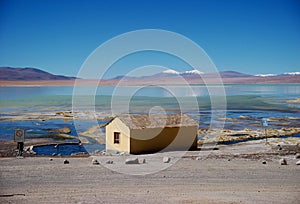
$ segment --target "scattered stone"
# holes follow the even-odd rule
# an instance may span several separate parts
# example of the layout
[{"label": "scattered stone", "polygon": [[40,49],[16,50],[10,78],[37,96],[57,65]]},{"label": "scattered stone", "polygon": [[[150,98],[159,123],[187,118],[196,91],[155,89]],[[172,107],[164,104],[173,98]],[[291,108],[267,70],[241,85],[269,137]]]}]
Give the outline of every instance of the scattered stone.
[{"label": "scattered stone", "polygon": [[262,161],[262,164],[266,164],[267,162],[266,161]]},{"label": "scattered stone", "polygon": [[279,160],[280,165],[287,165],[287,163],[286,159],[283,158]]},{"label": "scattered stone", "polygon": [[163,163],[168,163],[172,160],[171,159],[170,157],[163,157]]},{"label": "scattered stone", "polygon": [[94,165],[99,165],[100,164],[98,160],[94,159],[92,161],[93,166]]},{"label": "scattered stone", "polygon": [[64,164],[69,164],[69,161],[68,160],[64,160]]},{"label": "scattered stone", "polygon": [[296,165],[300,165],[300,160],[296,162]]},{"label": "scattered stone", "polygon": [[297,153],[294,158],[297,159],[299,159],[300,157],[300,153]]},{"label": "scattered stone", "polygon": [[113,161],[112,160],[108,160],[107,162],[106,160],[106,164],[113,164]]},{"label": "scattered stone", "polygon": [[139,164],[138,158],[128,158],[125,160],[125,164]]}]

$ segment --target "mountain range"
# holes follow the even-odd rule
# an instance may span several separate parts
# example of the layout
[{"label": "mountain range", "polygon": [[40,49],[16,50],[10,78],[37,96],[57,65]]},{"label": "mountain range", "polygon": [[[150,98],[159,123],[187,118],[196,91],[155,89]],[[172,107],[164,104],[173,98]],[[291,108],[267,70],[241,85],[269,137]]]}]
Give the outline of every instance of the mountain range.
[{"label": "mountain range", "polygon": [[220,77],[223,83],[228,84],[233,83],[245,84],[262,83],[268,84],[296,83],[300,83],[300,72],[293,72],[280,74],[276,75],[275,74],[259,75],[261,74],[255,75],[246,74],[234,71],[225,71],[208,73],[204,73],[197,70],[194,70],[182,72],[178,72],[174,70],[170,69],[153,75],[136,77],[124,76],[119,76],[112,79],[104,80],[104,84],[109,82],[114,83],[121,83],[125,85],[148,84],[173,84],[184,83],[186,82],[190,84],[211,84],[220,83]]},{"label": "mountain range", "polygon": [[[300,72],[292,72],[275,75],[276,74],[261,74],[253,75],[232,71],[225,71],[209,73],[204,73],[197,70],[193,70],[182,72],[180,72],[170,69],[152,75],[144,76],[119,76],[109,79],[102,79],[100,82],[101,85],[144,85],[167,84],[180,84],[184,83],[195,84],[213,84],[220,83],[220,76],[224,84],[252,84],[256,83],[271,84],[294,83],[300,83]],[[50,85],[55,84],[73,85],[76,77],[71,77],[59,75],[55,75],[36,68],[22,68],[0,67],[0,78],[1,84],[39,84],[46,84],[46,81],[51,81]],[[98,85],[99,80],[95,79],[79,79],[86,85]]]},{"label": "mountain range", "polygon": [[0,80],[7,81],[27,81],[46,80],[70,80],[77,79],[74,77],[69,77],[61,75],[55,75],[39,69],[35,68],[20,68],[4,67],[0,67]]}]

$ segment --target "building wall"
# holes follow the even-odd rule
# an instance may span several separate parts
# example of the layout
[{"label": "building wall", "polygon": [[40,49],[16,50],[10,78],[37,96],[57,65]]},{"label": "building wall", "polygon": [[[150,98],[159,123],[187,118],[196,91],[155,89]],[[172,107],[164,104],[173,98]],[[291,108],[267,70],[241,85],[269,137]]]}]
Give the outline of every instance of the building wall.
[{"label": "building wall", "polygon": [[[118,151],[123,152],[129,152],[130,150],[130,140],[129,138],[130,134],[130,130],[119,118],[115,118],[114,120],[109,123],[106,127],[106,151],[108,152],[112,151],[114,152]],[[114,144],[114,132],[120,132],[120,143],[118,144]]]},{"label": "building wall", "polygon": [[197,126],[191,126],[193,127],[169,128],[163,128],[141,129],[135,129],[131,130],[130,147],[130,153],[136,154],[145,153],[157,152],[162,150],[166,151],[177,150],[182,150],[197,149]]}]

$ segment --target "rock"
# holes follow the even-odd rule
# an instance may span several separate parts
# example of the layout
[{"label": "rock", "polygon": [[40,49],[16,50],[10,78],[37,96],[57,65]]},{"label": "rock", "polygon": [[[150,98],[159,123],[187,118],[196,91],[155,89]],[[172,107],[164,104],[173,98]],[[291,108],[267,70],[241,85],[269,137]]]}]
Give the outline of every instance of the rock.
[{"label": "rock", "polygon": [[68,112],[56,112],[55,115],[58,115],[66,117],[73,117],[71,114],[71,112],[67,113]]},{"label": "rock", "polygon": [[146,159],[142,159],[140,163],[145,164],[146,163]]},{"label": "rock", "polygon": [[296,165],[300,165],[300,160],[296,162]]},{"label": "rock", "polygon": [[266,164],[267,162],[266,161],[262,161],[262,164]]},{"label": "rock", "polygon": [[49,161],[53,161],[53,159],[51,158],[49,158]]},{"label": "rock", "polygon": [[71,131],[69,127],[64,127],[57,129],[57,132],[62,133],[68,134],[72,132]]},{"label": "rock", "polygon": [[54,153],[53,152],[52,156],[56,156],[58,154]]},{"label": "rock", "polygon": [[94,165],[99,165],[100,164],[98,160],[94,159],[92,161],[93,166]]},{"label": "rock", "polygon": [[280,165],[287,165],[287,163],[286,159],[283,158],[279,160]]},{"label": "rock", "polygon": [[171,159],[170,157],[163,157],[163,163],[168,163],[172,160]]},{"label": "rock", "polygon": [[64,164],[69,164],[69,161],[68,160],[64,160]]},{"label": "rock", "polygon": [[112,160],[108,160],[107,162],[106,160],[106,164],[113,164],[113,161]]},{"label": "rock", "polygon": [[201,160],[201,157],[196,157],[195,161],[196,160]]},{"label": "rock", "polygon": [[128,158],[125,160],[125,164],[139,164],[138,158]]},{"label": "rock", "polygon": [[297,153],[294,158],[297,159],[299,159],[300,157],[300,153]]}]

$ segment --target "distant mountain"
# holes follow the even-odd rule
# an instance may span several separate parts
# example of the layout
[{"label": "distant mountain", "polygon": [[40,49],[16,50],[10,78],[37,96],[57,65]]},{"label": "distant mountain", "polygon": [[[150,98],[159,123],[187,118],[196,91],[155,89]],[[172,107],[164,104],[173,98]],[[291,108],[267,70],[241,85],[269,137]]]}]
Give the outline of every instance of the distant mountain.
[{"label": "distant mountain", "polygon": [[137,77],[127,76],[118,76],[112,79],[115,80],[133,80],[144,79],[148,79],[175,78],[182,77],[186,79],[192,79],[201,77],[210,78],[219,78],[217,77],[226,78],[235,78],[250,77],[254,77],[253,75],[245,74],[233,71],[227,71],[217,72],[207,73],[201,72],[198,70],[191,70],[183,72],[178,72],[174,70],[170,69],[153,75]]},{"label": "distant mountain", "polygon": [[156,84],[178,84],[182,83],[197,84],[202,84],[206,83],[211,84],[219,83],[230,84],[256,84],[254,83],[266,84],[300,83],[300,73],[298,72],[285,73],[280,75],[270,74],[263,74],[253,75],[232,71],[225,71],[208,73],[204,73],[197,70],[193,70],[182,72],[178,72],[174,70],[170,69],[153,75],[136,77],[128,76],[119,76],[115,78],[103,80],[101,84],[118,84],[121,80],[121,84],[126,85],[138,85],[145,84],[149,85]]},{"label": "distant mountain", "polygon": [[46,72],[36,68],[20,68],[4,67],[0,67],[0,80],[7,81],[28,81],[47,80],[68,80],[77,79],[74,77],[70,77],[59,75],[54,75],[50,73]]},{"label": "distant mountain", "polygon": [[280,76],[300,76],[300,72],[286,72],[282,74],[258,74],[254,76],[265,77]]},{"label": "distant mountain", "polygon": [[284,72],[286,73],[282,74],[284,76],[300,76],[300,72]]},{"label": "distant mountain", "polygon": [[[110,79],[101,79],[100,81],[97,79],[81,79],[81,84],[92,85],[143,85],[151,85],[164,84],[168,85],[177,84],[217,84],[221,83],[228,84],[272,84],[295,83],[300,83],[300,72],[291,72],[275,75],[277,74],[263,74],[253,75],[241,73],[233,71],[225,71],[208,73],[204,73],[197,70],[193,70],[182,72],[180,72],[170,69],[162,72],[146,76],[120,76]],[[0,80],[2,84],[36,84],[40,81],[43,85],[48,81],[55,81],[54,85],[60,83],[64,85],[68,84],[73,85],[75,77],[71,77],[56,75],[34,68],[22,68],[0,67]]]}]

